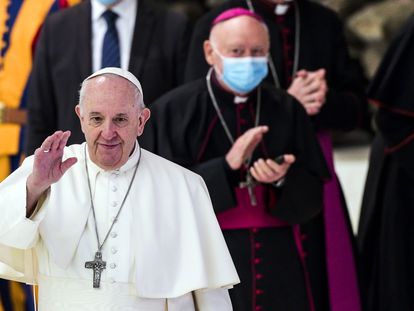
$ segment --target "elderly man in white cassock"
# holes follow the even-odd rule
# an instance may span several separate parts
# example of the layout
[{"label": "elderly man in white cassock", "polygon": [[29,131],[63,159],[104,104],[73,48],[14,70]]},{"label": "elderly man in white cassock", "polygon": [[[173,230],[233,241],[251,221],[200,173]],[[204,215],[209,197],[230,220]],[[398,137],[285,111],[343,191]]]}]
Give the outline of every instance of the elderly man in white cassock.
[{"label": "elderly man in white cassock", "polygon": [[86,78],[81,87],[79,104],[76,109],[86,140],[83,144],[66,146],[70,131],[57,131],[46,139],[33,155],[27,158],[21,167],[0,184],[0,277],[39,285],[39,310],[143,310],[148,311],[157,310],[232,310],[227,289],[240,282],[214,214],[206,187],[200,176],[140,148],[137,139],[142,133],[151,113],[144,105],[141,84],[130,72],[117,68],[105,68]]}]

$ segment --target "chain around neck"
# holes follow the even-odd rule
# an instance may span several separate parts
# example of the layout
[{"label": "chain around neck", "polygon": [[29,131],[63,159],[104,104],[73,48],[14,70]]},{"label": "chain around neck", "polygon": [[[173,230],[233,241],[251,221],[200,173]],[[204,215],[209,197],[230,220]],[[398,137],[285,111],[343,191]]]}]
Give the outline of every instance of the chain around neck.
[{"label": "chain around neck", "polygon": [[87,176],[88,186],[90,197],[91,206],[93,214],[95,231],[98,245],[98,251],[100,252],[102,249],[109,236],[110,232],[111,232],[114,225],[117,221],[126,200],[131,188],[136,175],[137,171],[140,161],[142,152],[140,147],[138,144],[139,152],[139,157],[135,166],[133,174],[126,193],[119,209],[102,243],[100,243],[99,235],[97,225],[96,214],[94,206],[92,193],[89,173],[88,168],[88,163],[87,165],[88,160],[86,152],[86,148],[87,144],[85,144],[84,152],[85,162],[85,167]]},{"label": "chain around neck", "polygon": [[[219,119],[232,146],[234,144],[235,140],[222,114],[212,88],[211,81],[211,77],[213,70],[212,66],[207,73],[206,80],[208,92]],[[260,85],[257,89],[257,99],[254,128],[259,125],[261,106],[261,89]],[[245,161],[245,166],[248,167],[252,159],[252,155]]]}]

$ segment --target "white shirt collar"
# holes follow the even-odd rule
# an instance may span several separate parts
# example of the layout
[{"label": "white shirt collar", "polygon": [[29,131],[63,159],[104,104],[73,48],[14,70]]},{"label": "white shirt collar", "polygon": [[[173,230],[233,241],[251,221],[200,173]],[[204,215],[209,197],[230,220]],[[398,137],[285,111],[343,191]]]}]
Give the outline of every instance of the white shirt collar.
[{"label": "white shirt collar", "polygon": [[243,103],[247,102],[248,98],[248,96],[243,97],[241,96],[237,96],[237,94],[234,98],[234,103],[237,104]]},{"label": "white shirt collar", "polygon": [[280,15],[285,15],[289,7],[289,5],[285,4],[277,4],[275,8],[275,14],[279,16]]},{"label": "white shirt collar", "polygon": [[96,180],[96,177],[99,173],[104,174],[113,174],[118,175],[121,173],[127,172],[129,170],[135,167],[140,157],[141,149],[138,143],[138,141],[136,141],[134,149],[127,162],[122,166],[119,169],[108,171],[101,168],[98,165],[91,161],[86,143],[86,142],[82,144],[84,144],[84,148],[86,148],[86,157],[85,161],[87,161],[88,165],[88,169],[91,180],[91,184],[94,184],[94,180]]},{"label": "white shirt collar", "polygon": [[[119,18],[130,20],[135,23],[135,19],[137,0],[122,0],[110,9],[119,16]],[[97,0],[91,0],[92,12],[92,21],[95,21],[102,17],[102,15],[108,8],[102,4]]]},{"label": "white shirt collar", "polygon": [[285,3],[276,5],[274,10],[274,14],[280,16],[280,15],[284,15],[286,14],[288,10],[290,5],[292,4],[293,0],[285,0]]},{"label": "white shirt collar", "polygon": [[[129,67],[131,48],[134,34],[135,24],[137,16],[137,12],[138,0],[123,0],[116,4],[111,10],[117,14],[116,27],[118,31],[120,52],[121,68],[127,70]],[[104,38],[107,28],[107,24],[102,14],[108,9],[97,0],[91,0],[92,12],[91,10],[92,34],[91,40],[92,52],[92,66],[93,72],[101,69],[102,51]]]}]

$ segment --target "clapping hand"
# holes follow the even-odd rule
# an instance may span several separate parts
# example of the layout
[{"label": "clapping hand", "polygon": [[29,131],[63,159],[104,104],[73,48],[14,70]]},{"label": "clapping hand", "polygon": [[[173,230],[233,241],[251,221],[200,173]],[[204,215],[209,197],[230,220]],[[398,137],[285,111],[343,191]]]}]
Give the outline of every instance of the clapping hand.
[{"label": "clapping hand", "polygon": [[295,162],[295,156],[291,154],[285,154],[283,157],[283,162],[279,165],[274,159],[259,159],[253,163],[250,169],[250,173],[255,179],[257,181],[261,183],[273,183],[278,181],[283,178],[286,174],[291,165]]},{"label": "clapping hand", "polygon": [[260,143],[263,138],[263,135],[270,129],[266,126],[258,126],[248,130],[236,140],[232,147],[227,154],[225,158],[230,167],[234,170],[238,170],[243,164],[252,154],[257,145]]}]

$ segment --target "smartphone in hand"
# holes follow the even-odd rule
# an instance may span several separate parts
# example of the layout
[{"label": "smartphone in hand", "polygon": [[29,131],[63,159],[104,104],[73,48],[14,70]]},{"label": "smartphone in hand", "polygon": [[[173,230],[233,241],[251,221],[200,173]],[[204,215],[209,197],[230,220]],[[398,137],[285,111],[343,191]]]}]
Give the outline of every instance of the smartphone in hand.
[{"label": "smartphone in hand", "polygon": [[284,159],[284,155],[279,155],[281,156],[278,156],[275,158],[274,159],[275,162],[280,165],[284,163],[285,162]]}]

